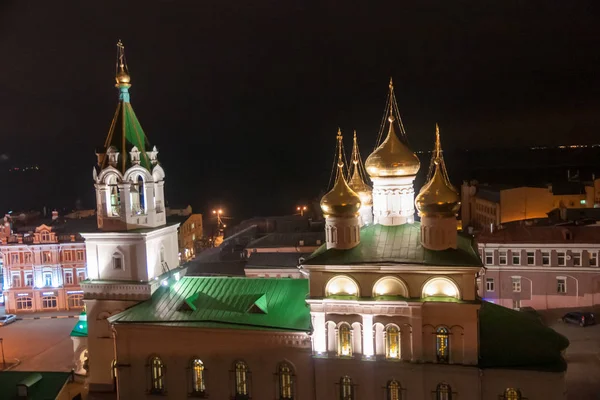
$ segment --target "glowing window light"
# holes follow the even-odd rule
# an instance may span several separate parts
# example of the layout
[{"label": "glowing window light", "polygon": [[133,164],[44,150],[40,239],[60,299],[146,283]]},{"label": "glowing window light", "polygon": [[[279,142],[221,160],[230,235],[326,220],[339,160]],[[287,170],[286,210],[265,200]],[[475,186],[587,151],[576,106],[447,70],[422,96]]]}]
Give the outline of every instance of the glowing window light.
[{"label": "glowing window light", "polygon": [[329,281],[326,286],[326,296],[337,295],[358,295],[359,291],[357,283],[349,277],[345,276],[336,276]]},{"label": "glowing window light", "polygon": [[338,356],[352,356],[352,337],[351,330],[350,326],[346,323],[342,323],[338,329]]},{"label": "glowing window light", "polygon": [[399,296],[408,297],[408,291],[405,284],[399,279],[394,277],[385,277],[380,279],[375,283],[374,287],[373,292],[375,296],[381,296],[385,295],[392,296]]},{"label": "glowing window light", "polygon": [[386,329],[386,358],[391,359],[399,359],[400,355],[400,332],[397,326],[393,325],[389,325]]},{"label": "glowing window light", "polygon": [[440,278],[433,278],[427,282],[423,289],[423,297],[438,297],[436,296],[460,298],[458,288],[454,282],[447,278],[438,277]]}]

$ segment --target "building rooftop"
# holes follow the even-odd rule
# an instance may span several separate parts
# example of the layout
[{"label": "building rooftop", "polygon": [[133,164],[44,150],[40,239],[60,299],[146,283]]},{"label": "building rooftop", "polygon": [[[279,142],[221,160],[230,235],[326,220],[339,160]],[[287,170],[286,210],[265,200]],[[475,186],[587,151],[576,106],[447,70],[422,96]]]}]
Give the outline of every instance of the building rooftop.
[{"label": "building rooftop", "polygon": [[[69,381],[72,373],[64,372],[40,372],[18,371],[4,371],[0,373],[0,391],[2,400],[45,400],[58,398],[60,392]],[[17,396],[17,384],[26,382],[29,387],[27,397],[21,397]]]},{"label": "building rooftop", "polygon": [[[268,234],[247,244],[246,248],[263,248],[286,247],[309,246],[319,246],[325,242],[325,233],[324,232],[303,232],[273,233]],[[303,244],[299,243],[303,240]]]},{"label": "building rooftop", "polygon": [[479,367],[484,368],[504,368],[559,372],[566,371],[567,365],[561,354],[569,345],[568,339],[542,324],[536,317],[531,315],[487,302],[482,302],[479,314],[480,334],[480,350]]},{"label": "building rooftop", "polygon": [[259,330],[295,331],[310,332],[310,312],[305,300],[308,290],[308,281],[301,279],[285,279],[222,277],[192,277],[186,276],[166,287],[162,287],[155,292],[150,300],[145,301],[109,318],[109,323],[120,324],[136,323],[141,324],[166,324],[180,326]]},{"label": "building rooftop", "polygon": [[416,223],[394,226],[372,225],[361,229],[361,241],[359,245],[351,249],[346,250],[336,249],[327,249],[324,244],[303,264],[308,265],[353,265],[376,264],[418,264],[440,266],[481,266],[482,264],[478,254],[474,246],[472,237],[458,232],[457,248],[440,251],[425,249],[420,242],[420,223]]},{"label": "building rooftop", "polygon": [[493,232],[485,231],[480,233],[475,240],[479,243],[584,243],[600,243],[600,225],[577,225],[573,224],[565,225],[531,225],[518,222],[503,224],[502,228],[498,229]]},{"label": "building rooftop", "polygon": [[300,265],[299,258],[308,258],[312,253],[302,253],[298,252],[290,253],[271,252],[267,253],[260,253],[252,253],[248,259],[245,268],[287,268],[295,268]]}]

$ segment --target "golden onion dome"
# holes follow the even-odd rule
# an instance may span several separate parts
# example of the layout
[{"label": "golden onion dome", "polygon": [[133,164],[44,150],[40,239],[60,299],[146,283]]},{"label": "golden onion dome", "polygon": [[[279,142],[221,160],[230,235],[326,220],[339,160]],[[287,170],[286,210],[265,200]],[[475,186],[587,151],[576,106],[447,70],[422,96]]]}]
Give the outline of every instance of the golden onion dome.
[{"label": "golden onion dome", "polygon": [[123,86],[127,86],[129,87],[131,82],[131,78],[129,74],[125,71],[124,65],[121,65],[115,77],[117,87]]},{"label": "golden onion dome", "polygon": [[358,168],[355,168],[354,172],[349,182],[349,186],[351,190],[355,192],[359,197],[361,201],[361,205],[370,206],[372,205],[372,188],[364,182],[363,178],[359,174]]},{"label": "golden onion dome", "polygon": [[347,217],[356,216],[361,206],[361,200],[358,194],[353,191],[347,184],[341,167],[339,167],[338,177],[332,190],[323,196],[320,203],[321,209],[326,216]]},{"label": "golden onion dome", "polygon": [[366,170],[371,177],[388,177],[416,175],[420,167],[420,161],[414,152],[397,137],[394,126],[395,117],[391,114],[388,118],[390,123],[390,127],[386,138],[383,142],[367,159],[365,163]]},{"label": "golden onion dome", "polygon": [[433,156],[433,164],[434,172],[431,178],[420,191],[415,200],[415,204],[420,216],[454,217],[458,211],[460,204],[460,197],[458,193],[448,180],[443,159],[441,155],[441,146],[439,136],[439,131],[436,126],[436,147]]}]

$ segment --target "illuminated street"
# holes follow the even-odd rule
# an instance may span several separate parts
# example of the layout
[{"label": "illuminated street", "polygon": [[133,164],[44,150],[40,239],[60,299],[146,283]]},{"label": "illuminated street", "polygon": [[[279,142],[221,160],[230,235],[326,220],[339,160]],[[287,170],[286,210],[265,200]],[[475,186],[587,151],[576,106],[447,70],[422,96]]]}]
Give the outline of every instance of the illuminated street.
[{"label": "illuminated street", "polygon": [[41,319],[37,320],[27,319],[0,328],[0,336],[4,342],[4,350],[7,363],[13,362],[15,358],[22,362],[14,370],[61,371],[70,371],[72,366],[73,352],[73,345],[69,335],[77,319]]}]

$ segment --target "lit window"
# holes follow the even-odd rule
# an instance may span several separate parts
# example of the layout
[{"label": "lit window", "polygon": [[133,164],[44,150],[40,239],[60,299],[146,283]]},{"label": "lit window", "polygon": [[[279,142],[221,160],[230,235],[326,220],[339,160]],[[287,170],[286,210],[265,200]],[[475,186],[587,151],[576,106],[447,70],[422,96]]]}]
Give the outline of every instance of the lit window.
[{"label": "lit window", "polygon": [[165,367],[163,363],[160,358],[155,356],[150,359],[150,369],[151,379],[150,392],[160,394],[164,393],[165,387]]},{"label": "lit window", "polygon": [[446,383],[441,383],[436,386],[435,396],[436,400],[452,400],[452,390],[450,386]]},{"label": "lit window", "polygon": [[354,400],[354,387],[352,381],[352,379],[348,376],[343,376],[340,380],[340,400]]},{"label": "lit window", "polygon": [[516,250],[513,250],[512,253],[512,265],[520,265],[520,251]]},{"label": "lit window", "polygon": [[398,381],[394,380],[392,380],[387,382],[387,400],[401,400],[401,390],[402,390],[401,386]]},{"label": "lit window", "polygon": [[527,257],[527,265],[534,265],[535,263],[535,253],[533,252],[528,252],[526,253]]},{"label": "lit window", "polygon": [[565,252],[557,252],[557,257],[558,265],[561,266],[565,266],[566,264],[566,256]]},{"label": "lit window", "polygon": [[486,265],[493,265],[493,252],[491,251],[486,251],[485,254],[485,261]]},{"label": "lit window", "polygon": [[71,271],[69,271],[64,273],[64,279],[65,285],[72,285],[74,281],[73,280],[73,272]]},{"label": "lit window", "polygon": [[284,362],[284,363],[279,364],[278,373],[279,395],[279,400],[290,400],[294,399],[293,390],[293,382],[292,369],[289,364]]},{"label": "lit window", "polygon": [[32,307],[33,303],[31,297],[17,297],[16,302],[16,308],[19,310],[30,310],[34,307]]},{"label": "lit window", "polygon": [[197,359],[193,359],[191,367],[192,367],[192,395],[205,395],[205,388],[204,369],[205,371],[204,365],[201,360]]},{"label": "lit window", "polygon": [[244,400],[249,399],[248,380],[248,367],[246,363],[242,361],[237,361],[235,365],[235,400]]},{"label": "lit window", "polygon": [[196,235],[194,234],[196,233],[192,234],[192,241],[195,241],[196,239]]},{"label": "lit window", "polygon": [[193,223],[192,222],[191,227],[192,230],[195,229],[195,223]]},{"label": "lit window", "polygon": [[589,266],[596,266],[598,265],[597,260],[597,253],[595,252],[590,252],[589,255]]},{"label": "lit window", "polygon": [[42,308],[46,309],[50,309],[57,308],[57,297],[55,296],[46,296],[42,297]]},{"label": "lit window", "polygon": [[70,309],[77,308],[81,308],[84,306],[83,299],[83,294],[72,294],[74,295],[70,295],[67,297],[69,310]]},{"label": "lit window", "polygon": [[521,277],[512,277],[512,286],[513,292],[521,292]]},{"label": "lit window", "polygon": [[521,393],[518,389],[511,388],[507,388],[504,393],[503,399],[506,400],[522,400]]},{"label": "lit window", "polygon": [[580,200],[580,204],[583,205],[587,204],[586,203],[586,201],[587,200],[584,199]]},{"label": "lit window", "polygon": [[352,356],[352,339],[351,328],[349,324],[345,323],[341,323],[338,328],[338,356]]},{"label": "lit window", "polygon": [[107,212],[108,216],[114,217],[118,217],[120,213],[120,192],[116,184],[110,184],[108,193],[109,199],[107,206]]},{"label": "lit window", "polygon": [[336,276],[327,283],[325,291],[327,296],[338,295],[347,295],[358,296],[359,294],[358,286],[354,280],[349,277],[345,276]]},{"label": "lit window", "polygon": [[505,251],[500,251],[499,254],[499,264],[502,265],[507,265],[507,252]]},{"label": "lit window", "polygon": [[581,253],[573,253],[572,256],[573,262],[573,266],[581,266]]},{"label": "lit window", "polygon": [[388,325],[386,328],[386,357],[389,359],[400,359],[400,332],[397,326],[393,325]]},{"label": "lit window", "polygon": [[486,278],[486,292],[494,292],[495,288],[494,283],[494,279],[492,278]]},{"label": "lit window", "polygon": [[557,293],[562,294],[566,294],[567,292],[567,286],[566,277],[557,277]]},{"label": "lit window", "polygon": [[445,327],[439,327],[436,332],[436,350],[437,362],[442,363],[449,363],[449,330]]},{"label": "lit window", "polygon": [[52,286],[52,272],[43,272],[43,282],[44,286],[48,287]]},{"label": "lit window", "polygon": [[431,278],[423,287],[422,297],[453,297],[459,299],[460,295],[458,288],[454,282],[448,278],[442,277]]},{"label": "lit window", "polygon": [[43,263],[51,263],[52,261],[51,252],[47,251],[45,251],[42,253],[43,259]]},{"label": "lit window", "polygon": [[542,252],[542,263],[545,267],[546,266],[550,265],[550,253],[548,252]]}]

